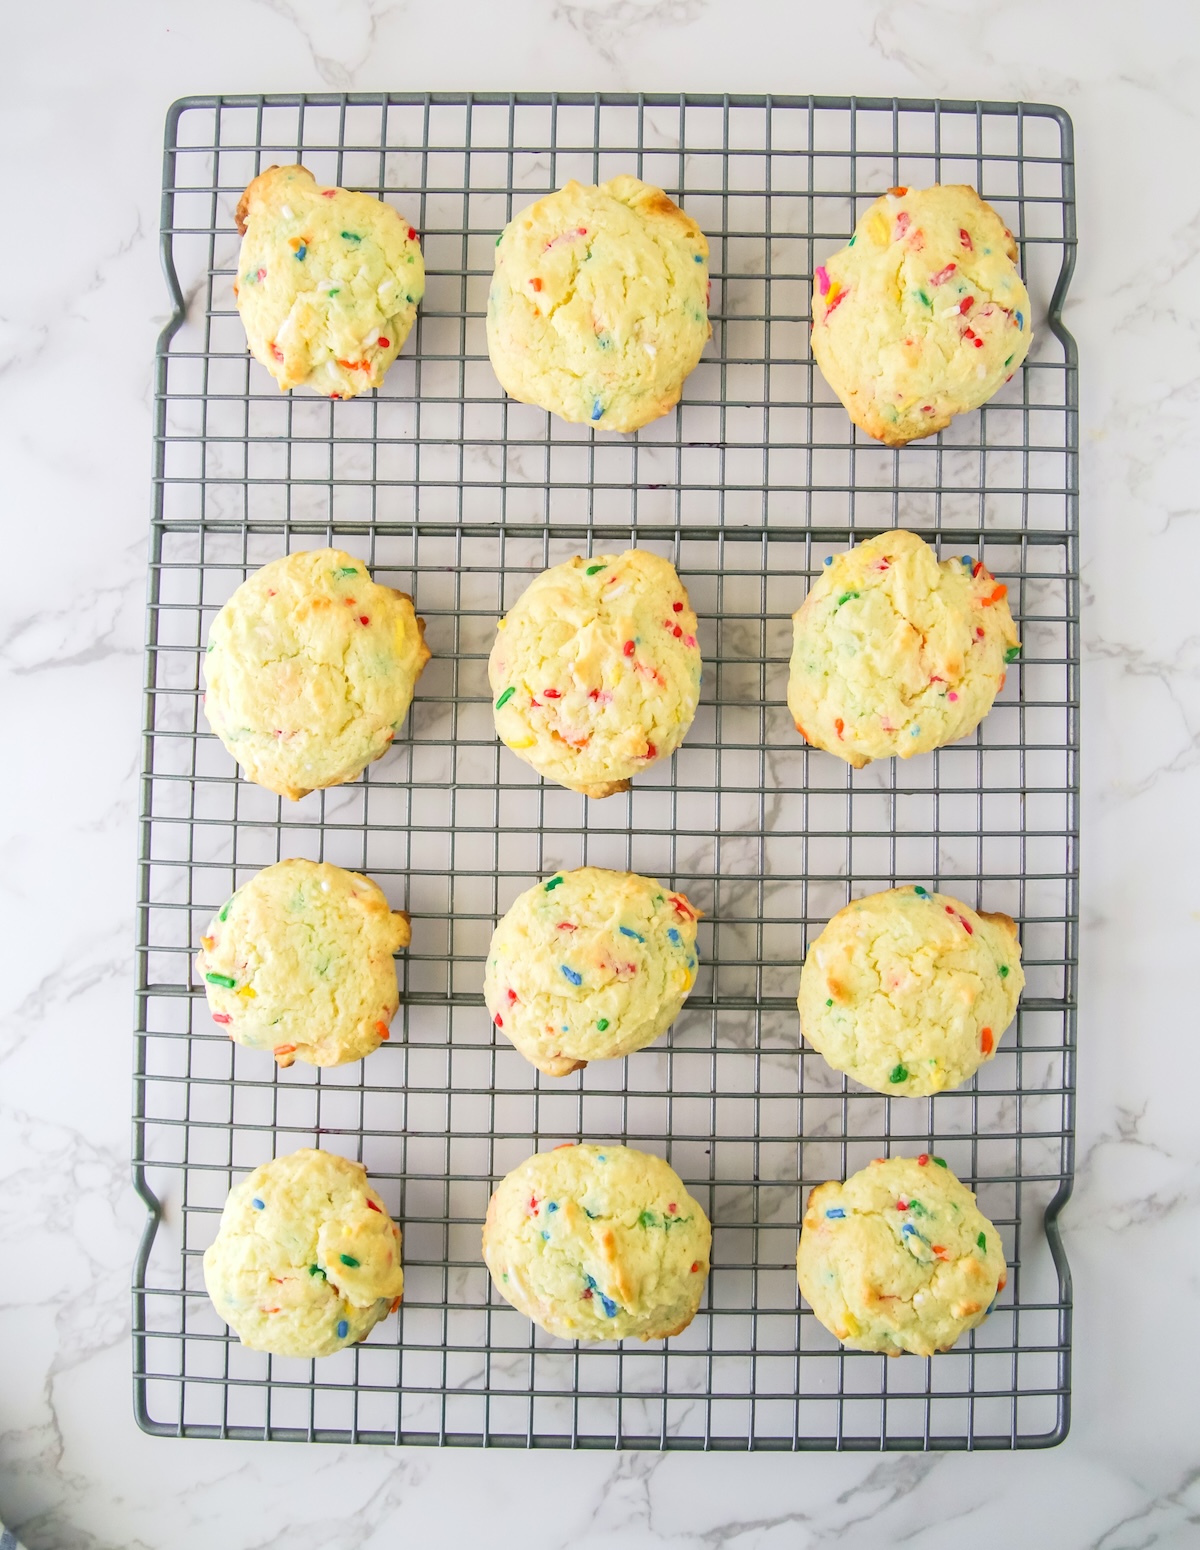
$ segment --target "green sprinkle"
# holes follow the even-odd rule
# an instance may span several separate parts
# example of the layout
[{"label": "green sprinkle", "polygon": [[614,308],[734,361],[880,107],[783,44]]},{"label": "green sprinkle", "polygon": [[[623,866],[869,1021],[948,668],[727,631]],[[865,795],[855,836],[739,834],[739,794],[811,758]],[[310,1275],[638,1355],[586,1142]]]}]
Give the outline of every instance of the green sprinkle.
[{"label": "green sprinkle", "polygon": [[360,1268],[360,1260],[344,1253],[339,1255],[340,1260],[342,1264],[350,1268]]},{"label": "green sprinkle", "polygon": [[1000,965],[998,971],[1001,978],[1007,978],[1010,971],[1008,965]]},{"label": "green sprinkle", "polygon": [[929,897],[927,890],[923,887],[919,885],[914,885],[914,891],[918,896],[925,897]]},{"label": "green sprinkle", "polygon": [[652,1212],[644,1210],[639,1214],[638,1221],[638,1225],[644,1228],[650,1227],[654,1225],[654,1217]]},{"label": "green sprinkle", "polygon": [[343,239],[357,243],[361,242],[361,236],[344,230],[341,234]]},{"label": "green sprinkle", "polygon": [[510,685],[501,695],[496,702],[495,707],[497,710],[501,708],[512,698],[515,693],[515,687]]},{"label": "green sprinkle", "polygon": [[828,1008],[833,1006],[833,1002],[832,998],[828,998],[825,1004],[827,1008]]},{"label": "green sprinkle", "polygon": [[918,299],[926,306],[932,308],[932,304],[929,297],[924,290],[918,290],[917,293]]},{"label": "green sprinkle", "polygon": [[947,1167],[945,1160],[934,1155],[931,1160],[937,1165],[943,1168]]},{"label": "green sprinkle", "polygon": [[561,884],[564,880],[563,876],[560,874],[549,881],[544,887],[544,891],[549,892]]},{"label": "green sprinkle", "polygon": [[1007,367],[1013,363],[1014,356],[1009,356],[1004,363],[1004,366]]},{"label": "green sprinkle", "polygon": [[857,591],[847,591],[838,598],[836,607],[840,607],[850,600],[858,598],[861,594]]},{"label": "green sprinkle", "polygon": [[607,1030],[610,1025],[608,1018],[602,1018],[598,1020],[597,1025],[598,1030],[602,1032]]},{"label": "green sprinkle", "polygon": [[334,287],[329,290],[326,294],[330,297],[336,296],[340,291],[340,287]]},{"label": "green sprinkle", "polygon": [[851,247],[855,245],[856,239],[856,235],[852,235],[848,242],[848,246]]},{"label": "green sprinkle", "polygon": [[986,1238],[985,1234],[981,1232],[978,1236],[976,1241],[978,1246],[982,1251],[986,1252]]},{"label": "green sprinkle", "polygon": [[204,976],[207,982],[229,989],[235,988],[236,984],[236,979],[232,977],[216,973],[208,973]]},{"label": "green sprinkle", "polygon": [[[498,247],[503,239],[503,232],[497,237],[495,245]],[[507,1276],[504,1278],[507,1279]]]},{"label": "green sprinkle", "polygon": [[585,576],[591,576],[606,568],[606,564],[599,564],[587,568],[585,572]]},{"label": "green sprinkle", "polygon": [[337,574],[342,577],[357,575],[359,573],[357,567],[338,567]]},{"label": "green sprinkle", "polygon": [[899,1064],[892,1069],[889,1075],[889,1082],[893,1084],[901,1083],[907,1080],[909,1076],[908,1069],[903,1064]]},{"label": "green sprinkle", "polygon": [[326,1272],[318,1264],[313,1264],[308,1267],[308,1273],[312,1276],[318,1275],[327,1280]]},{"label": "green sprinkle", "polygon": [[924,1216],[929,1214],[924,1207],[918,1200],[912,1199],[909,1203],[910,1209],[914,1214]]},{"label": "green sprinkle", "polygon": [[220,922],[226,921],[231,907],[232,899],[227,901],[219,913],[218,918]]},{"label": "green sprinkle", "polygon": [[1019,656],[1021,649],[1020,644],[1006,649],[1004,659],[1006,663],[1011,663]]}]

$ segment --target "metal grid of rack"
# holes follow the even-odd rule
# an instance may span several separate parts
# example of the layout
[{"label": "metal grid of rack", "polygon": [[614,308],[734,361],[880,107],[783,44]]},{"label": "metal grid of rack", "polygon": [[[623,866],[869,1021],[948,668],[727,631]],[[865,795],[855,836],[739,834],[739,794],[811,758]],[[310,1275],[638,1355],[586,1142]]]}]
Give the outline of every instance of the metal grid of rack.
[{"label": "metal grid of rack", "polygon": [[[1056,1226],[1072,1175],[1078,751],[1077,390],[1074,346],[1060,319],[1075,248],[1071,123],[1058,108],[1019,104],[793,98],[391,94],[186,99],[168,114],[162,214],[164,264],[176,309],[159,346],[142,803],[134,1144],[135,1181],[150,1212],[134,1285],[135,1404],[140,1425],[163,1435],[485,1445],[755,1449],[1029,1447],[1060,1441],[1069,1421],[1070,1281]],[[503,397],[486,360],[483,317],[496,233],[518,208],[572,176],[591,183],[627,169],[667,188],[710,236],[714,337],[676,412],[627,439],[567,425]],[[882,188],[939,181],[975,184],[1016,233],[1036,314],[1030,362],[990,404],[929,441],[890,451],[857,434],[815,370],[808,347],[810,276]],[[246,574],[280,553],[336,542],[415,597],[434,654],[395,749],[357,781],[289,805],[241,779],[203,720],[201,662],[209,620]],[[946,552],[975,552],[1008,584],[1025,651],[976,735],[931,755],[853,771],[798,739],[784,705],[791,616],[826,555],[894,524],[912,527]],[[484,665],[497,618],[535,573],[563,558],[638,544],[672,558],[698,611],[706,677],[700,714],[677,756],[602,803],[544,784],[495,741]],[[531,1151],[578,1138],[623,1140],[666,1155],[714,1220],[713,1270],[699,1316],[669,1343],[575,1347],[548,1339],[494,1294],[479,1254],[479,1231],[492,1184]],[[807,942],[850,896],[918,880],[1018,919],[1029,983],[999,1054],[965,1088],[926,1100],[882,1098],[847,1081],[801,1044],[793,997]],[[560,1080],[539,1077],[491,1026],[481,996],[483,957],[496,917],[538,876],[583,862],[644,871],[684,891],[703,909],[701,978],[673,1030],[655,1047]],[[347,403],[281,394],[248,355],[232,299],[238,193],[267,164],[301,160],[318,176],[390,199],[421,231],[429,284],[413,335],[379,391]],[[211,1024],[190,958],[209,914],[260,866],[296,854],[365,870],[414,921],[392,1041],[360,1065],[283,1073]],[[945,1155],[1002,1232],[1011,1278],[991,1318],[949,1354],[890,1359],[843,1350],[798,1300],[793,1263],[805,1193],[885,1152]],[[404,1231],[405,1304],[362,1345],[315,1363],[245,1351],[205,1298],[199,1263],[233,1179],[273,1155],[317,1143],[362,1160]]]}]

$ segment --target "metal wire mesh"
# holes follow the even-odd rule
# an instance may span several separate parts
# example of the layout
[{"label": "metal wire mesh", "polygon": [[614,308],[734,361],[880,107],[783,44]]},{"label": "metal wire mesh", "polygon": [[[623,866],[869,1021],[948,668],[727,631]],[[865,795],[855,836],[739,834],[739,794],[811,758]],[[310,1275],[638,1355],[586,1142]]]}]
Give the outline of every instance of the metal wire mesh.
[{"label": "metal wire mesh", "polygon": [[[159,348],[141,845],[134,1145],[136,1181],[150,1212],[134,1286],[135,1403],[141,1426],[165,1434],[415,1443],[748,1449],[1043,1446],[1062,1439],[1068,1421],[1070,1288],[1055,1222],[1071,1180],[1076,936],[1078,594],[1075,352],[1059,316],[1075,253],[1070,120],[1057,108],[1009,104],[777,98],[393,94],[186,99],[168,114],[163,201],[163,259],[177,309]],[[573,176],[592,182],[628,169],[669,189],[710,236],[714,338],[677,412],[628,439],[599,434],[504,400],[485,357],[483,315],[496,233],[517,208]],[[1036,312],[1028,366],[990,404],[930,441],[891,451],[858,437],[813,366],[807,342],[811,275],[883,187],[937,181],[975,184],[1016,233]],[[415,596],[434,653],[395,749],[359,781],[288,805],[241,779],[202,719],[200,663],[211,615],[250,571],[283,552],[335,542]],[[1026,649],[978,734],[929,756],[854,770],[800,743],[784,706],[791,617],[826,554],[900,523],[950,552],[974,551],[1007,582]],[[562,558],[646,544],[674,560],[701,617],[704,701],[682,751],[603,803],[542,784],[494,739],[484,666],[497,617],[536,572]],[[696,1322],[670,1343],[575,1348],[545,1337],[493,1293],[479,1253],[479,1229],[493,1182],[531,1151],[576,1138],[622,1139],[667,1156],[714,1219],[713,1275]],[[1016,917],[1029,985],[999,1054],[966,1088],[927,1100],[884,1098],[851,1085],[800,1043],[794,996],[806,943],[850,896],[916,880]],[[483,954],[496,918],[538,876],[583,862],[642,871],[682,889],[703,908],[701,979],[671,1033],[653,1048],[558,1081],[539,1077],[491,1026],[481,996]],[[378,392],[348,403],[281,395],[248,354],[232,301],[236,198],[263,166],[300,159],[320,178],[386,196],[421,230],[429,280],[414,336]],[[261,866],[293,854],[367,871],[414,920],[392,1041],[358,1066],[279,1073],[212,1025],[189,958],[209,913]],[[844,1352],[798,1301],[793,1264],[805,1192],[885,1152],[943,1154],[1000,1228],[1011,1269],[1007,1290],[985,1326],[933,1361]],[[317,1143],[362,1160],[404,1230],[406,1301],[363,1345],[315,1363],[247,1352],[210,1309],[198,1263],[233,1179],[272,1155]]]}]

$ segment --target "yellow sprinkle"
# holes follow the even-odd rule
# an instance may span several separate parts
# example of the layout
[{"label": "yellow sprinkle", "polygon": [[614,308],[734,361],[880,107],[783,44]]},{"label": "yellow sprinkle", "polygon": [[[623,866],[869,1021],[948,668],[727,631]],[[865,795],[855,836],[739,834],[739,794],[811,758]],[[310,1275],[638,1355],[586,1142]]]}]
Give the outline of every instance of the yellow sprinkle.
[{"label": "yellow sprinkle", "polygon": [[836,281],[832,281],[824,299],[827,312],[832,306],[841,289],[840,284]]},{"label": "yellow sprinkle", "polygon": [[249,999],[256,998],[256,992],[250,985],[244,985],[237,991],[238,995],[244,998]]},{"label": "yellow sprinkle", "polygon": [[532,747],[537,740],[531,737],[530,738],[519,740],[515,740],[509,743],[510,748],[515,749]]},{"label": "yellow sprinkle", "polygon": [[202,936],[201,941],[201,947],[207,951],[212,949],[215,944],[215,938],[211,936]]},{"label": "yellow sprinkle", "polygon": [[880,246],[887,246],[889,239],[889,226],[882,214],[877,212],[871,219],[868,224],[867,230],[872,239]]}]

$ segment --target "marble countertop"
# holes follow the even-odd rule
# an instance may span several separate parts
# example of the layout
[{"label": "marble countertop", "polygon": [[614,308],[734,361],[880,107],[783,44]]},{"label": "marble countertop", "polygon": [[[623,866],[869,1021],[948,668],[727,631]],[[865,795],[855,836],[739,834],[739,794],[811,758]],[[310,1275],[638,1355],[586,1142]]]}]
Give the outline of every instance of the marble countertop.
[{"label": "marble countertop", "polygon": [[[1179,0],[1132,12],[1110,0],[1030,6],[1011,0],[855,0],[821,9],[787,0],[444,0],[406,0],[126,0],[114,8],[69,1],[8,11],[1,125],[9,237],[0,258],[0,424],[11,565],[0,630],[5,731],[2,892],[6,950],[0,1044],[0,1236],[9,1269],[0,1292],[0,1517],[35,1550],[352,1547],[520,1542],[528,1550],[692,1550],[981,1543],[1123,1550],[1196,1544],[1200,1533],[1199,1354],[1186,1313],[1200,1290],[1200,1139],[1190,1095],[1200,1057],[1189,983],[1200,954],[1199,832],[1188,808],[1200,784],[1200,650],[1196,611],[1200,183],[1194,165],[1200,83],[1200,12]],[[458,87],[760,91],[1033,99],[1064,105],[1077,125],[1080,250],[1066,318],[1079,343],[1082,387],[1084,782],[1078,1185],[1062,1224],[1076,1284],[1075,1423],[1060,1449],[1016,1456],[539,1455],[160,1441],[137,1432],[130,1402],[127,1279],[142,1218],[127,1166],[135,835],[154,339],[168,309],[156,252],[162,127],[167,104],[187,92]]]}]

